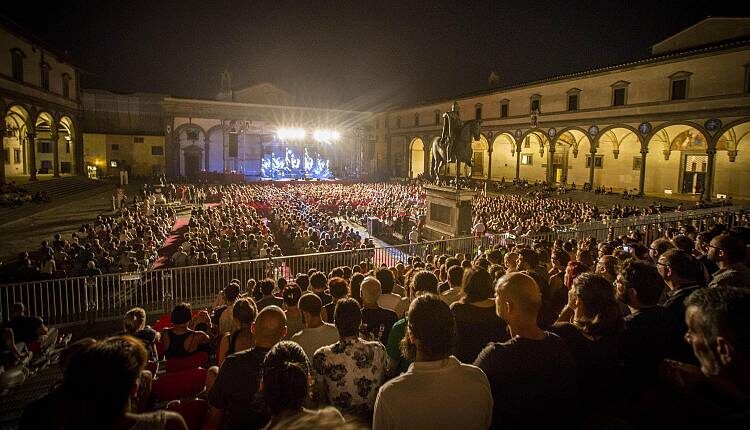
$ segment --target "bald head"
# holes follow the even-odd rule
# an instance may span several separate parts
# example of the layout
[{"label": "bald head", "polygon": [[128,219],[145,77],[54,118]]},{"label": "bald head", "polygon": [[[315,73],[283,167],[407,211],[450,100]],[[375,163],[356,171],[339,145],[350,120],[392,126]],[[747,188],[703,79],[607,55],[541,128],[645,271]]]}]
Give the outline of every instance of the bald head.
[{"label": "bald head", "polygon": [[280,307],[271,305],[266,307],[258,314],[252,327],[256,338],[256,346],[266,348],[270,348],[283,338],[286,333],[287,327],[287,322],[286,317],[283,311]]},{"label": "bald head", "polygon": [[362,282],[360,287],[362,300],[364,304],[376,304],[378,299],[381,294],[381,285],[377,278],[370,276],[366,276]]},{"label": "bald head", "polygon": [[497,283],[497,291],[496,300],[498,315],[506,321],[510,318],[521,318],[535,321],[541,304],[541,293],[539,288],[533,278],[523,273],[515,272],[502,276]]}]

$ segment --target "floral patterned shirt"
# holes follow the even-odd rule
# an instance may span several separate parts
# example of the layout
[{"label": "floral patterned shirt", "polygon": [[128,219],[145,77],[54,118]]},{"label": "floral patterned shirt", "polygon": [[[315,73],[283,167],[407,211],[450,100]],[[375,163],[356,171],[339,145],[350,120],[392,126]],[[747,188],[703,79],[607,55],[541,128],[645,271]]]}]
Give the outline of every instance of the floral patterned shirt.
[{"label": "floral patterned shirt", "polygon": [[371,416],[379,387],[384,383],[387,360],[385,348],[379,341],[367,341],[353,337],[340,340],[334,344],[319,348],[315,353],[312,362],[314,374],[319,386],[324,386],[328,400],[333,405],[346,414]]}]

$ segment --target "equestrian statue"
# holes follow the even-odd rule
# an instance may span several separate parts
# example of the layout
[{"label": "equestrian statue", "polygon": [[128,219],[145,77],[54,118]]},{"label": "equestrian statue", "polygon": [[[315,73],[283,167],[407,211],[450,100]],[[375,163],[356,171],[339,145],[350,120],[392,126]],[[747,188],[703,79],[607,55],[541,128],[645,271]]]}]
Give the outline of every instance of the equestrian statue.
[{"label": "equestrian statue", "polygon": [[462,123],[459,116],[459,108],[458,103],[454,102],[450,111],[443,113],[443,127],[441,136],[434,138],[431,143],[431,153],[432,157],[430,174],[437,185],[441,185],[440,172],[448,163],[456,162],[456,186],[458,187],[460,172],[460,164],[464,163],[471,167],[473,163],[473,152],[471,142],[480,139],[481,120],[472,120]]}]

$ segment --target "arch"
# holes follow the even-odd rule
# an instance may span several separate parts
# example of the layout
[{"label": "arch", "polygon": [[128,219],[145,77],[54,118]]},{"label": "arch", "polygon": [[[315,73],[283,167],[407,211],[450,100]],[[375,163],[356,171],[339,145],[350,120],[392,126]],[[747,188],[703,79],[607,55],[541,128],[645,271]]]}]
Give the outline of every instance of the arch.
[{"label": "arch", "polygon": [[519,177],[532,181],[543,181],[547,180],[547,163],[544,150],[549,146],[549,139],[544,131],[540,129],[530,129],[519,138],[520,155]]},{"label": "arch", "polygon": [[591,146],[591,139],[587,132],[582,128],[573,126],[564,128],[557,133],[554,140],[555,148],[555,153],[552,163],[552,178],[557,182],[574,184],[578,187],[589,181],[589,170],[586,168],[587,156],[590,152]]},{"label": "arch", "polygon": [[489,161],[489,144],[485,135],[480,133],[480,136],[478,140],[472,140],[471,144],[473,153],[473,165],[471,169],[471,176],[476,176],[486,178]]},{"label": "arch", "polygon": [[425,173],[426,165],[425,142],[419,137],[415,137],[411,139],[409,146],[409,165],[410,167],[409,172],[410,178],[415,178],[419,175]]},{"label": "arch", "polygon": [[[187,176],[187,174],[195,174],[198,172],[185,172],[186,164],[189,164],[191,169],[197,168],[200,170],[205,170],[205,142],[206,134],[204,129],[199,125],[191,123],[185,123],[175,128],[173,135],[175,138],[177,146],[177,158],[178,174],[182,176]],[[194,136],[191,136],[192,132],[196,132]],[[224,171],[223,164],[220,171]],[[188,163],[188,155],[190,158],[190,163]]]},{"label": "arch", "polygon": [[604,128],[596,137],[597,156],[602,158],[602,169],[594,169],[594,184],[614,189],[638,192],[640,179],[642,140],[637,130],[632,127],[625,125],[616,124]]},{"label": "arch", "polygon": [[647,144],[649,150],[646,159],[646,166],[647,172],[644,187],[646,193],[662,194],[669,190],[673,193],[689,193],[702,192],[702,187],[707,173],[706,152],[709,146],[709,136],[701,126],[691,122],[669,122],[657,126],[649,137]]},{"label": "arch", "polygon": [[516,158],[515,153],[517,144],[512,132],[505,132],[500,132],[494,136],[492,143],[492,172],[490,172],[490,178],[494,180],[511,179],[515,177]]},{"label": "arch", "polygon": [[[215,125],[208,129],[204,142],[207,146],[204,156],[204,165],[206,170],[210,172],[220,172],[224,170],[224,128],[220,123],[219,125]],[[259,157],[263,157],[261,153]]]},{"label": "arch", "polygon": [[733,122],[722,128],[716,136],[716,152],[713,180],[713,190],[709,193],[712,198],[717,194],[722,194],[736,198],[745,199],[750,198],[750,190],[747,186],[746,176],[750,168],[750,124],[750,118],[744,118]]},{"label": "arch", "polygon": [[60,173],[74,173],[79,171],[75,155],[79,148],[76,147],[78,137],[75,124],[72,118],[64,114],[58,121],[58,139],[57,143],[59,152]]},{"label": "arch", "polygon": [[[13,103],[8,106],[5,116],[6,126],[14,135],[8,138],[4,137],[4,148],[7,148],[9,153],[9,161],[12,157],[12,163],[7,163],[6,170],[7,174],[14,175],[22,175],[29,174],[33,160],[35,165],[35,154],[31,154],[28,138],[29,132],[33,133],[32,124],[32,118],[35,111],[19,103]],[[35,169],[31,177],[35,177]]]}]

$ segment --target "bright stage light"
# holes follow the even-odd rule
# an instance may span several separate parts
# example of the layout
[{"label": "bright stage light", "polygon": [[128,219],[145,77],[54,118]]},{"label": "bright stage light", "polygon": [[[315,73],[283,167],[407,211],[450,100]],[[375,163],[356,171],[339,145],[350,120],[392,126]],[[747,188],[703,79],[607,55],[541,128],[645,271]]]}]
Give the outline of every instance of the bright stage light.
[{"label": "bright stage light", "polygon": [[301,140],[305,138],[306,133],[304,129],[294,128],[281,128],[277,130],[277,137],[281,140]]},{"label": "bright stage light", "polygon": [[336,131],[328,130],[316,130],[313,135],[315,140],[319,142],[330,142],[338,140],[340,137],[340,133]]}]

